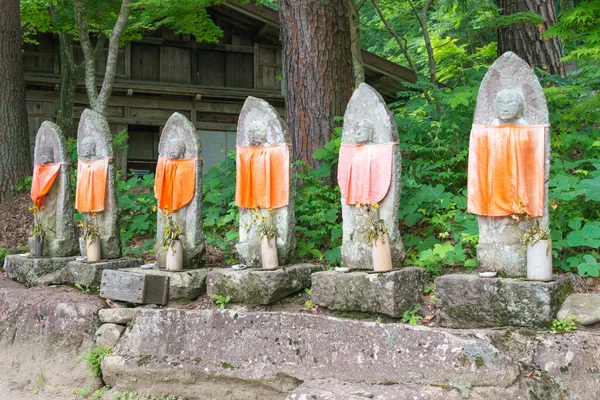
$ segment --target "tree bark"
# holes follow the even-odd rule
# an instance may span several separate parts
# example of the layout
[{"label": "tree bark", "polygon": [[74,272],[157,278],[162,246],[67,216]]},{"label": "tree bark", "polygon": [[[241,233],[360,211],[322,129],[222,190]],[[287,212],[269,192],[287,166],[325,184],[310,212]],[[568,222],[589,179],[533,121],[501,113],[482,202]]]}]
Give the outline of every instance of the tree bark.
[{"label": "tree bark", "polygon": [[549,39],[544,38],[543,34],[548,28],[556,23],[557,19],[553,0],[493,0],[499,9],[501,15],[510,15],[514,13],[528,11],[538,14],[545,20],[541,26],[534,26],[528,23],[520,23],[497,29],[498,57],[507,51],[512,51],[533,67],[537,67],[554,75],[565,75],[565,66],[560,61],[563,55],[560,41],[557,37]]},{"label": "tree bark", "polygon": [[351,36],[351,47],[354,78],[354,89],[356,87],[365,81],[364,65],[361,52],[360,37],[360,9],[363,7],[367,0],[361,0],[357,3],[353,0],[348,0],[350,30]]},{"label": "tree bark", "polygon": [[329,0],[325,2],[318,0],[278,0],[283,40],[286,112],[286,120],[293,137],[293,142],[296,158],[305,161],[307,165],[315,167],[319,164],[312,157],[313,153],[328,142],[335,127],[334,117],[343,115],[354,85],[348,7],[347,0]]},{"label": "tree bark", "polygon": [[64,136],[68,137],[72,136],[74,111],[74,103],[75,91],[78,78],[77,67],[75,66],[73,54],[73,38],[69,33],[61,32],[59,34],[60,60],[60,68],[61,72],[60,77],[59,107],[57,112],[56,123],[60,128]]},{"label": "tree bark", "polygon": [[20,5],[19,0],[0,0],[0,9],[2,13],[0,20],[0,202],[7,198],[15,184],[24,177],[31,174],[30,142],[29,140],[25,88],[23,73],[21,46]]},{"label": "tree bark", "polygon": [[98,92],[95,81],[95,53],[89,35],[89,25],[82,2],[83,0],[73,0],[73,5],[79,38],[84,56],[85,74],[85,83],[86,89],[92,110],[104,115],[109,98],[111,94],[117,67],[118,53],[119,45],[121,36],[127,25],[127,21],[130,10],[129,5],[132,0],[122,0],[121,6],[118,18],[112,31],[109,38],[109,47],[104,78],[100,92]]}]

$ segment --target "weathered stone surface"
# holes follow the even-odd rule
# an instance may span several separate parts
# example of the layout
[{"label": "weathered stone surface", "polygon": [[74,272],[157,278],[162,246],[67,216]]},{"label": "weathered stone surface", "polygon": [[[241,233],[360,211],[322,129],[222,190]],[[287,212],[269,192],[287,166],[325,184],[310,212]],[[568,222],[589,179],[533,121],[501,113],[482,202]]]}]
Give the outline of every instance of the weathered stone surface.
[{"label": "weathered stone surface", "polygon": [[147,275],[166,276],[170,277],[169,284],[169,300],[188,299],[193,300],[204,294],[206,291],[206,280],[208,273],[213,270],[208,268],[200,269],[193,269],[176,272],[153,269],[129,268],[122,271],[133,272]]},{"label": "weathered stone surface", "polygon": [[51,274],[66,267],[68,263],[75,260],[75,257],[54,257],[42,258],[26,257],[18,255],[7,255],[3,265],[8,277],[29,286],[35,286],[39,284],[44,284],[44,276]]},{"label": "weathered stone surface", "polygon": [[[330,378],[367,384],[401,382],[405,384],[486,386],[506,387],[512,385],[520,373],[518,365],[505,356],[485,338],[477,338],[471,333],[463,336],[436,329],[416,327],[405,324],[382,324],[303,314],[297,315],[285,313],[237,313],[226,311],[188,311],[171,310],[144,310],[139,313],[112,353],[103,363],[104,381],[112,386],[145,385],[155,376],[171,377],[171,382],[182,380],[191,385],[187,389],[200,389],[205,381],[215,375],[232,379],[260,381],[265,387],[278,388],[273,382],[278,376],[305,381]],[[176,375],[167,371],[177,364]]]},{"label": "weathered stone surface", "polygon": [[[101,115],[89,109],[85,109],[81,116],[77,133],[78,155],[84,161],[94,161],[102,158],[114,156],[112,137],[107,120]],[[104,210],[96,214],[100,234],[101,248],[101,255],[103,259],[113,259],[121,257],[121,248],[117,196],[115,158],[111,158],[108,167]],[[80,237],[81,254],[85,254],[85,242]]]},{"label": "weathered stone surface", "polygon": [[460,400],[464,399],[460,392],[456,389],[448,386],[445,388],[429,386],[391,384],[382,385],[354,384],[332,379],[325,379],[323,380],[304,382],[298,387],[286,396],[285,400],[365,400],[369,399],[386,400],[412,399],[427,400]]},{"label": "weathered stone surface", "polygon": [[[549,123],[548,109],[542,88],[532,68],[524,61],[512,52],[506,52],[495,61],[488,71],[483,79],[479,90],[474,117],[474,124],[489,126],[494,126],[506,124],[497,114],[494,110],[494,103],[499,92],[506,90],[515,90],[521,94],[523,101],[523,112],[520,119],[509,122],[514,125],[540,125]],[[479,242],[477,250],[477,257],[480,270],[489,271],[497,271],[511,277],[521,277],[526,276],[526,247],[522,241],[522,237],[530,222],[513,220],[510,216],[502,217],[478,216],[479,232]],[[549,174],[549,159],[550,149],[549,128],[546,132],[544,139],[546,148],[545,165],[545,181],[544,216],[539,218],[541,227],[548,227],[548,204],[547,197]]]},{"label": "weathered stone surface", "polygon": [[[236,141],[237,146],[244,146],[259,145],[254,142],[254,132],[259,126],[263,131],[263,135],[261,145],[272,145],[286,143],[292,143],[290,134],[285,123],[279,116],[276,110],[267,102],[261,99],[249,96],[245,102],[239,117]],[[292,264],[296,245],[295,230],[295,187],[294,182],[291,178],[293,169],[291,163],[293,159],[293,150],[290,146],[290,179],[289,202],[288,206],[274,209],[274,216],[277,233],[277,249],[279,265]],[[239,235],[239,242],[236,246],[242,263],[250,267],[262,267],[261,244],[261,238],[253,225],[244,223],[252,220],[253,209],[240,208],[239,213],[240,222]]]},{"label": "weathered stone surface", "polygon": [[[41,201],[41,208],[37,213],[44,230],[43,255],[49,257],[66,257],[78,253],[79,248],[73,213],[73,202],[71,191],[70,160],[68,154],[66,142],[59,127],[51,121],[44,121],[39,129],[36,138],[34,158],[36,164],[43,164],[68,163],[61,166],[53,186]],[[29,237],[29,244],[30,252],[34,254],[35,238]]]},{"label": "weathered stone surface", "polygon": [[96,344],[101,346],[105,348],[113,347],[117,342],[125,329],[125,327],[120,325],[110,323],[106,323],[99,327],[95,333],[95,340]]},{"label": "weathered stone surface", "polygon": [[[379,93],[367,84],[362,82],[354,92],[348,104],[344,117],[344,123],[342,137],[342,144],[363,144],[357,131],[363,123],[372,127],[371,136],[365,144],[379,144],[399,141],[398,130],[393,117]],[[357,232],[364,224],[364,218],[357,210],[356,206],[346,204],[346,199],[342,197],[341,201],[342,207],[343,229],[342,258],[345,266],[354,269],[373,269],[372,254],[371,248],[363,238],[364,233]],[[401,159],[399,146],[395,146],[394,150],[391,182],[389,190],[385,197],[379,204],[379,218],[383,219],[389,232],[392,265],[399,266],[404,258],[404,249],[398,224],[398,213],[400,205]]]},{"label": "weathered stone surface", "polygon": [[118,269],[139,267],[142,263],[141,259],[124,257],[119,259],[107,260],[95,263],[90,263],[78,261],[71,261],[63,268],[39,278],[38,277],[37,284],[42,285],[78,284],[84,287],[95,288],[99,288],[101,282],[103,269]]},{"label": "weathered stone surface", "polygon": [[[87,387],[101,388],[101,379],[92,376],[82,363],[76,363],[77,358],[84,352],[92,349],[94,333],[99,325],[97,313],[104,305],[100,299],[82,294],[72,289],[63,287],[53,288],[38,287],[30,289],[16,288],[13,282],[0,279],[0,366],[3,372],[0,382],[30,380],[35,383],[41,370],[43,374],[45,387],[57,387],[71,385],[76,388]],[[3,382],[0,386],[0,397],[9,399],[18,398],[14,393],[1,397],[5,386]]]},{"label": "weathered stone surface", "polygon": [[573,316],[577,317],[577,323],[581,325],[591,325],[600,322],[600,294],[577,293],[569,295],[563,304],[557,315],[557,318],[570,321]]},{"label": "weathered stone surface", "polygon": [[312,264],[297,264],[283,269],[254,271],[250,269],[236,271],[232,269],[215,269],[207,275],[207,293],[211,298],[216,294],[223,296],[231,296],[231,303],[241,303],[249,305],[264,305],[272,303],[290,294],[311,286],[311,274],[322,268]]},{"label": "weathered stone surface", "polygon": [[507,326],[538,327],[549,327],[551,323],[563,302],[571,290],[571,284],[563,276],[551,282],[526,281],[514,279],[492,278],[482,278],[475,274],[452,274],[440,277],[435,280],[435,288],[437,317],[438,325],[455,328],[498,327]]},{"label": "weathered stone surface", "polygon": [[374,273],[358,272],[342,273],[334,271],[324,271],[313,274],[312,279],[312,301],[316,304],[335,310],[368,312],[385,314],[395,317],[401,317],[404,311],[413,309],[415,305],[420,303],[424,288],[427,284],[429,275],[423,268],[408,267],[385,273]]},{"label": "weathered stone surface", "polygon": [[98,315],[101,322],[107,324],[119,324],[123,325],[128,323],[133,320],[139,311],[146,308],[107,308],[99,311]]},{"label": "weathered stone surface", "polygon": [[[176,112],[169,118],[163,130],[159,145],[159,157],[183,159],[196,159],[195,182],[188,183],[194,186],[194,196],[190,202],[172,214],[174,223],[181,226],[183,251],[183,268],[196,268],[205,266],[205,237],[203,231],[202,167],[202,155],[199,130],[198,132],[195,127],[185,116]],[[155,249],[158,264],[163,269],[166,265],[166,251],[162,243],[163,228],[166,224],[166,218],[163,210],[157,209],[157,237]],[[179,148],[183,145],[183,149]]]}]

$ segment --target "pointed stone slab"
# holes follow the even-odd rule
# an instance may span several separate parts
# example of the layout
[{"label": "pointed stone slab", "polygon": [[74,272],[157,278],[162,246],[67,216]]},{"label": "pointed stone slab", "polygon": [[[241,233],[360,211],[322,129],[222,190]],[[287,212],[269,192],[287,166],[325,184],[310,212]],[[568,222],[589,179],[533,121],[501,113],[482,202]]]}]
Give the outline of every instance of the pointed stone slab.
[{"label": "pointed stone slab", "polygon": [[[101,247],[101,255],[103,259],[113,259],[121,257],[121,248],[119,224],[116,179],[116,169],[114,159],[109,162],[104,211],[97,213],[97,220],[100,233]],[[95,145],[95,153],[94,160],[106,157],[114,157],[112,137],[108,123],[104,117],[98,113],[89,109],[85,109],[82,114],[80,119],[77,136],[78,148],[78,153],[82,155],[82,141],[87,138],[93,138]],[[85,254],[85,243],[83,239],[80,239],[80,247],[82,250],[82,254]]]},{"label": "pointed stone slab", "polygon": [[[545,96],[539,81],[531,67],[514,53],[506,52],[493,63],[483,79],[479,90],[474,117],[474,124],[490,126],[498,125],[493,106],[497,95],[500,91],[510,89],[518,91],[522,95],[524,107],[523,114],[523,120],[528,125],[537,125],[549,123],[548,109]],[[526,246],[522,244],[522,236],[527,227],[527,222],[519,222],[510,217],[496,217],[478,216],[479,232],[479,242],[477,250],[477,257],[480,270],[489,271],[497,271],[511,277],[519,277],[526,276]],[[545,213],[541,220],[541,226],[548,227],[548,185],[550,165],[549,156],[550,152],[549,129],[547,128],[544,140],[546,148],[545,161],[545,193],[544,203]]]},{"label": "pointed stone slab", "polygon": [[[205,237],[203,231],[203,208],[202,185],[202,162],[197,160],[196,165],[194,196],[189,203],[173,213],[173,222],[181,226],[183,251],[183,268],[189,268],[205,267]],[[166,157],[168,144],[174,140],[182,141],[185,145],[185,150],[183,158],[201,158],[202,154],[199,134],[194,126],[185,116],[176,112],[169,118],[163,130],[159,145],[159,154]],[[159,266],[163,269],[166,265],[166,251],[162,243],[162,235],[166,220],[163,210],[157,209],[157,238],[155,248],[155,252]]]},{"label": "pointed stone slab", "polygon": [[[71,189],[71,179],[70,172],[72,167],[68,164],[63,164],[51,189],[42,201],[42,209],[38,211],[38,215],[44,228],[44,257],[67,257],[78,253],[78,242],[73,213],[73,201]],[[34,158],[36,164],[70,162],[67,149],[67,145],[59,127],[51,121],[44,121],[38,131],[36,139]],[[32,254],[35,244],[35,238],[29,237],[29,246]],[[53,263],[58,265],[61,263]]]},{"label": "pointed stone slab", "polygon": [[[259,120],[266,128],[266,142],[270,145],[285,143],[291,143],[291,136],[285,123],[279,116],[276,110],[267,102],[261,99],[249,96],[246,100],[239,117],[236,141],[237,146],[251,146],[249,134],[251,125]],[[290,179],[289,202],[288,206],[279,208],[274,210],[274,215],[277,231],[277,248],[279,265],[285,265],[293,262],[296,243],[294,228],[295,224],[295,216],[294,212],[295,202],[295,188],[292,176],[293,147],[290,147]],[[260,243],[261,239],[252,225],[246,226],[242,221],[252,220],[253,209],[240,208],[239,242],[236,246],[242,263],[252,268],[262,266],[261,247]]]},{"label": "pointed stone slab", "polygon": [[[373,128],[372,144],[379,144],[399,141],[398,130],[393,117],[379,93],[369,85],[362,83],[354,92],[349,102],[344,115],[344,121],[342,137],[342,143],[356,144],[355,127],[360,121],[368,121]],[[400,204],[401,167],[401,158],[399,145],[394,148],[392,178],[389,190],[386,196],[379,204],[379,218],[384,219],[389,232],[392,263],[395,267],[399,266],[404,258],[404,249],[398,224],[398,215]],[[373,269],[371,248],[363,238],[363,234],[356,232],[359,225],[359,219],[365,218],[358,214],[355,205],[346,205],[346,200],[342,197],[343,238],[341,251],[344,266],[353,269]]]}]

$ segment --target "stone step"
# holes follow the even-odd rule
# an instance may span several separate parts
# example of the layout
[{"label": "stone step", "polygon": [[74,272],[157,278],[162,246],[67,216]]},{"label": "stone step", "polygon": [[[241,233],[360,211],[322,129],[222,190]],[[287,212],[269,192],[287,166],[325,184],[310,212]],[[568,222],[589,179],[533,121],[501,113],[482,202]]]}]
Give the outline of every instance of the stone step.
[{"label": "stone step", "polygon": [[530,281],[520,279],[498,278],[483,278],[475,274],[449,274],[435,279],[435,290],[437,323],[441,326],[455,328],[473,328],[515,326],[545,328],[550,327],[561,305],[570,292],[572,287],[566,277],[559,277],[550,282]]}]

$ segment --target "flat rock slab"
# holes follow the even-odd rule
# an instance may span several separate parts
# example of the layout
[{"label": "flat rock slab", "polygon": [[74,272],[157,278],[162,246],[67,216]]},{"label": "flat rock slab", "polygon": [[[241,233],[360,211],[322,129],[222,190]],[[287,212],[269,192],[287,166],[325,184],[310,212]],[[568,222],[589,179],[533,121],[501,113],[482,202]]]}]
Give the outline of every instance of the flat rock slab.
[{"label": "flat rock slab", "polygon": [[491,278],[482,278],[474,274],[451,274],[440,277],[435,280],[435,288],[437,319],[439,325],[454,328],[470,328],[516,326],[545,328],[550,326],[565,299],[571,291],[571,285],[565,277],[560,277],[551,282],[529,281],[517,279]]},{"label": "flat rock slab", "polygon": [[143,269],[139,268],[130,268],[122,269],[122,271],[137,273],[146,275],[161,276],[169,277],[169,301],[173,300],[186,299],[193,300],[206,293],[206,280],[207,276],[212,269],[205,268],[201,269],[191,269],[178,272],[154,269]]},{"label": "flat rock slab", "polygon": [[66,267],[69,262],[74,261],[76,257],[44,257],[40,258],[28,257],[17,255],[7,255],[3,264],[8,277],[31,287],[39,284],[43,284],[43,279],[39,279],[46,275],[51,274]]},{"label": "flat rock slab", "polygon": [[562,306],[557,315],[557,318],[570,321],[573,316],[577,317],[577,323],[583,325],[592,325],[600,322],[600,294],[588,294],[578,293],[569,295]]},{"label": "flat rock slab", "polygon": [[211,298],[216,294],[226,297],[230,295],[232,303],[240,303],[250,305],[266,305],[274,302],[286,296],[311,286],[311,274],[323,268],[313,264],[298,264],[275,270],[262,270],[258,271],[251,269],[242,270],[224,269],[215,269],[208,274],[207,281],[207,293]]},{"label": "flat rock slab", "polygon": [[105,324],[117,324],[124,325],[132,321],[135,317],[143,308],[108,308],[99,310],[98,315],[101,322]]},{"label": "flat rock slab", "polygon": [[404,311],[413,309],[416,304],[420,303],[423,292],[430,276],[423,268],[413,267],[409,267],[384,273],[376,273],[358,272],[342,273],[335,271],[324,271],[313,274],[312,281],[312,301],[316,304],[335,310],[346,311],[357,311],[379,313],[395,317],[401,317]]},{"label": "flat rock slab", "polygon": [[142,259],[129,258],[126,257],[122,258],[105,260],[95,263],[89,263],[77,261],[73,261],[68,264],[64,272],[68,281],[67,283],[78,284],[87,287],[99,287],[101,283],[102,273],[105,269],[116,270],[127,268],[139,267],[142,263]]}]

